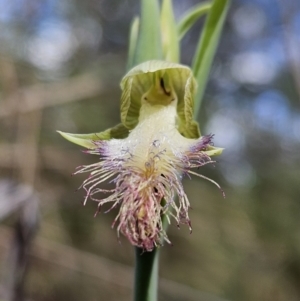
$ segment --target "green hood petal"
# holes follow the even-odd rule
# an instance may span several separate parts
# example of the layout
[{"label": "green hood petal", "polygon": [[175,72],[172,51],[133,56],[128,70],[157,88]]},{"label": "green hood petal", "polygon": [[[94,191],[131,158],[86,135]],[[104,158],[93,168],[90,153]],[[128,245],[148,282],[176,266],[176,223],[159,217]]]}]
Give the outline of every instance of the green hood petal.
[{"label": "green hood petal", "polygon": [[[152,88],[155,84],[155,80],[159,77],[168,78],[170,88],[171,86],[178,98],[177,110],[178,118],[178,131],[184,136],[190,138],[198,138],[200,134],[197,122],[193,120],[194,106],[194,98],[197,86],[196,81],[190,68],[184,65],[163,61],[153,60],[142,63],[130,70],[124,77],[121,82],[122,95],[121,98],[121,120],[127,129],[132,129],[137,125],[141,103],[142,96]],[[159,98],[157,102],[159,105]]]}]

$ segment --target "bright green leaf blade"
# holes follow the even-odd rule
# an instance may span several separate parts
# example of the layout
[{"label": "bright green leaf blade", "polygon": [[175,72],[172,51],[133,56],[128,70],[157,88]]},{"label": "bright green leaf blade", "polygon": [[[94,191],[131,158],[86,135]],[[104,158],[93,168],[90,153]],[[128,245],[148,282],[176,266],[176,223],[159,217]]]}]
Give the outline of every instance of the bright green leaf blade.
[{"label": "bright green leaf blade", "polygon": [[196,96],[195,107],[195,115],[197,115],[200,108],[201,103],[204,92],[208,78],[211,66],[216,49],[227,13],[229,5],[229,0],[215,0],[208,14],[201,36],[194,58],[193,63],[193,71],[198,83],[198,91]]},{"label": "bright green leaf blade", "polygon": [[161,17],[161,26],[162,44],[164,59],[170,62],[179,62],[179,43],[176,24],[172,4],[172,0],[163,0],[162,6]]},{"label": "bright green leaf blade", "polygon": [[129,70],[133,67],[134,61],[134,57],[136,50],[138,38],[139,21],[139,17],[135,17],[132,22],[130,31],[129,40],[128,58],[127,65],[127,70]]},{"label": "bright green leaf blade", "polygon": [[129,133],[129,131],[123,124],[119,124],[114,127],[98,133],[82,134],[77,134],[67,133],[59,131],[56,131],[60,134],[67,140],[71,142],[89,149],[93,149],[96,148],[95,141],[104,140],[108,140],[114,138],[119,139],[127,137]]},{"label": "bright green leaf blade", "polygon": [[182,39],[187,32],[194,24],[200,17],[209,12],[210,8],[211,8],[212,4],[211,2],[205,2],[195,6],[187,12],[185,14],[179,22],[177,26],[178,36],[180,40]]},{"label": "bright green leaf blade", "polygon": [[134,65],[150,60],[155,59],[163,59],[161,40],[160,22],[159,24],[160,17],[160,13],[158,0],[141,0],[141,17],[139,35],[135,57],[134,61]]}]

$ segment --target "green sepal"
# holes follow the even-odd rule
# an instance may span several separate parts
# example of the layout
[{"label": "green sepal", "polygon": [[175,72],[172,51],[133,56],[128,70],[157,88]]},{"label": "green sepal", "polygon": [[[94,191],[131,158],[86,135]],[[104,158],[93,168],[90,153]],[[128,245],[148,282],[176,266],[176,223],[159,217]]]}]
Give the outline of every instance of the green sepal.
[{"label": "green sepal", "polygon": [[221,155],[224,149],[224,148],[215,147],[213,146],[209,146],[207,150],[203,152],[206,154],[211,157],[212,156],[216,156]]},{"label": "green sepal", "polygon": [[185,138],[190,138],[195,139],[199,138],[201,135],[198,122],[194,120],[187,124],[183,123],[183,122],[179,124],[178,129],[178,130],[182,136],[187,137]]},{"label": "green sepal", "polygon": [[89,149],[93,149],[96,148],[95,141],[104,140],[109,140],[113,138],[118,139],[122,139],[127,137],[129,133],[129,130],[122,124],[118,124],[118,125],[112,128],[110,128],[102,132],[97,133],[83,134],[77,134],[67,133],[59,131],[56,131],[60,134],[67,140],[73,143],[84,147]]}]

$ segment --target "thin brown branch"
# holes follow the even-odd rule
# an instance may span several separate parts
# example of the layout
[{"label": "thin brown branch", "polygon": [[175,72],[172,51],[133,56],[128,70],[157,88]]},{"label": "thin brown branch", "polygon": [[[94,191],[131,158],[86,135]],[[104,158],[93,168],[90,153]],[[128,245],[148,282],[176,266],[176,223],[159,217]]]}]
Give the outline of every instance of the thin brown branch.
[{"label": "thin brown branch", "polygon": [[[74,171],[76,166],[74,162],[80,162],[80,155],[82,161],[82,153],[78,151],[73,151],[69,149],[65,151],[56,147],[48,147],[39,147],[37,158],[38,162],[37,163],[40,168],[50,169],[60,171],[60,172],[69,174]],[[17,148],[21,149],[25,153],[34,152],[34,147],[29,145],[25,144],[0,144],[0,167],[5,168],[12,168],[17,166],[11,166],[11,161],[13,160],[14,156],[12,149]],[[25,160],[25,157],[22,158]],[[68,158],[68,160],[65,159]]]},{"label": "thin brown branch", "polygon": [[[76,101],[95,96],[103,91],[103,86],[98,77],[94,74],[89,73],[82,75],[73,78],[54,83],[38,84],[28,87],[21,88],[3,99],[3,100],[0,104],[0,117],[4,117],[13,114],[16,110],[21,113],[26,113],[32,111],[70,102]],[[18,102],[21,95],[22,103]],[[17,107],[12,104],[18,103]]]}]

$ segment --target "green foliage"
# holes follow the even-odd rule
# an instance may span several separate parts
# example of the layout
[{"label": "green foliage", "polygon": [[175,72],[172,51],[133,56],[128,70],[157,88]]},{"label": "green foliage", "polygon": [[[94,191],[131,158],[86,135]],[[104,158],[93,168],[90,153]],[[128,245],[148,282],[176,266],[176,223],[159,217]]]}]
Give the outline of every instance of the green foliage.
[{"label": "green foliage", "polygon": [[155,59],[162,59],[163,55],[161,38],[160,23],[155,21],[160,19],[159,4],[157,0],[141,0],[141,18],[137,46],[135,53],[134,61],[134,65],[150,60]]},{"label": "green foliage", "polygon": [[178,23],[177,27],[178,35],[179,39],[181,40],[184,36],[190,29],[198,19],[207,13],[208,13],[212,6],[211,2],[205,2],[199,4],[192,8],[187,12],[185,14],[182,18]]},{"label": "green foliage", "polygon": [[162,4],[161,17],[161,25],[162,43],[164,59],[170,62],[179,62],[180,56],[180,49],[178,41],[178,32],[173,11],[172,0],[164,0]]},{"label": "green foliage", "polygon": [[220,37],[229,6],[229,0],[215,0],[208,14],[204,27],[202,31],[200,40],[193,60],[193,64],[192,68],[198,83],[198,88],[195,105],[195,116],[198,112],[201,104],[209,74],[212,63]]},{"label": "green foliage", "polygon": [[127,70],[129,70],[134,66],[134,62],[135,52],[137,48],[138,35],[139,29],[139,25],[140,21],[139,17],[135,17],[132,22],[130,30],[129,41],[128,57],[127,62]]}]

